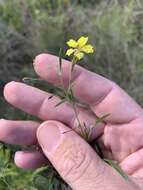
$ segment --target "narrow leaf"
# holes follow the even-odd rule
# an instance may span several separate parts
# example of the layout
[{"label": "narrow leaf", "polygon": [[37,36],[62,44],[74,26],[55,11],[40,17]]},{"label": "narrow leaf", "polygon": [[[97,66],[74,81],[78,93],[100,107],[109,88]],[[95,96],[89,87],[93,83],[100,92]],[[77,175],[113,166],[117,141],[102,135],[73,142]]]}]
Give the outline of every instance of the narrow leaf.
[{"label": "narrow leaf", "polygon": [[129,178],[127,174],[125,174],[125,173],[116,162],[117,161],[106,159],[104,159],[104,161],[114,168],[125,180],[129,180]]},{"label": "narrow leaf", "polygon": [[48,169],[48,166],[45,166],[41,167],[35,170],[32,175],[32,178],[34,178],[38,175],[44,171]]},{"label": "narrow leaf", "polygon": [[59,53],[59,75],[63,74],[62,73],[62,58],[63,50],[64,49],[60,48]]},{"label": "narrow leaf", "polygon": [[101,117],[97,117],[96,124],[104,121],[110,114],[111,113],[108,113],[106,114]]},{"label": "narrow leaf", "polygon": [[62,100],[58,103],[54,106],[57,107],[66,101],[64,98],[63,100]]}]

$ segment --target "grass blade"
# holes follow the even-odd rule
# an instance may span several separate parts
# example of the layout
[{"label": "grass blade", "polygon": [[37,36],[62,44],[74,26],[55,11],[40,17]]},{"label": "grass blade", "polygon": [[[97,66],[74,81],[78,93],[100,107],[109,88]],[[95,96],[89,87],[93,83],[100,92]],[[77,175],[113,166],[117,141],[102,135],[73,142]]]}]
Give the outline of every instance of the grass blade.
[{"label": "grass blade", "polygon": [[63,50],[64,49],[60,48],[59,53],[59,67],[58,72],[59,70],[59,75],[62,75],[62,60]]},{"label": "grass blade", "polygon": [[116,162],[117,161],[106,159],[104,159],[104,161],[114,168],[125,180],[129,180],[129,178],[127,174],[125,174],[125,173]]}]

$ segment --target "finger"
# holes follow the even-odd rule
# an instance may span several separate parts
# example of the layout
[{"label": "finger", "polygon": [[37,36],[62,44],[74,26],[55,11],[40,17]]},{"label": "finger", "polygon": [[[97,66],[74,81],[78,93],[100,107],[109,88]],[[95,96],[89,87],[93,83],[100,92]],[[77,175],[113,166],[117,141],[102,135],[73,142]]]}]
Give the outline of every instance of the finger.
[{"label": "finger", "polygon": [[14,158],[15,162],[16,165],[21,168],[31,170],[36,169],[45,165],[48,164],[48,161],[41,152],[35,151],[30,152],[22,151],[17,151]]},{"label": "finger", "polygon": [[[78,117],[82,124],[83,122],[86,124],[87,128],[90,128],[95,122],[96,118],[94,114],[91,111],[80,108],[76,109],[78,113],[76,115],[74,110],[72,106],[68,103],[64,103],[59,106],[55,106],[61,101],[58,97],[53,96],[53,97],[49,99],[50,98],[52,94],[43,91],[25,84],[16,82],[9,82],[5,87],[4,94],[7,101],[18,108],[30,114],[35,115],[42,119],[43,120],[57,120],[62,122],[68,125],[78,131],[78,130],[77,115],[79,116]],[[92,130],[92,134],[91,139],[92,139],[98,136],[102,133],[104,126],[104,124],[99,124],[98,127],[97,127]]]},{"label": "finger", "polygon": [[[33,87],[27,85],[22,83],[14,82],[9,82],[5,87],[4,91],[4,95],[7,101],[18,108],[19,108],[26,112],[30,114],[35,115],[44,120],[49,119],[47,118],[56,119],[60,120],[59,119],[63,120],[62,118],[66,119],[65,120],[65,122],[71,120],[73,117],[74,112],[68,104],[61,104],[61,106],[56,107],[56,103],[57,105],[60,101],[60,99],[55,97],[49,99],[49,96],[50,98],[52,94],[48,93]],[[57,116],[56,117],[56,118],[53,117]]]},{"label": "finger", "polygon": [[[143,164],[142,160],[143,154],[143,149],[142,149],[138,150],[138,151],[131,154],[125,159],[120,163],[120,165],[123,170],[130,175],[133,175],[137,177],[136,174],[138,174],[138,171],[143,170]],[[142,178],[142,176],[139,177]]]},{"label": "finger", "polygon": [[124,189],[133,189],[134,185],[130,185],[129,182],[125,181],[119,174],[100,159],[99,157],[88,144],[73,131],[69,132],[69,128],[59,122],[55,121],[49,121],[41,124],[37,132],[37,137],[40,145],[44,153],[65,181],[71,186],[73,190],[85,190],[98,189],[96,190],[104,189],[108,189],[112,190],[117,189],[115,190]]},{"label": "finger", "polygon": [[39,123],[32,121],[13,121],[1,119],[0,122],[0,141],[2,141],[9,144],[20,145],[31,145],[36,143],[37,142],[36,137],[36,131],[39,125]]},{"label": "finger", "polygon": [[[135,103],[133,99],[130,97],[122,90],[119,87],[109,80],[108,80],[101,76],[84,69],[80,66],[76,66],[74,71],[72,75],[72,80],[74,83],[73,90],[76,97],[80,100],[85,102],[89,104],[94,112],[99,116],[104,114],[111,113],[110,117],[107,117],[106,120],[113,123],[119,123],[128,122],[135,119],[142,114],[142,110],[139,105]],[[58,74],[58,69],[59,59],[55,56],[47,54],[40,54],[35,58],[34,65],[35,70],[40,77],[56,85],[60,85],[60,78]],[[63,65],[62,69],[63,77],[63,81],[66,87],[68,84],[70,74],[71,64],[70,62],[63,60]]]}]

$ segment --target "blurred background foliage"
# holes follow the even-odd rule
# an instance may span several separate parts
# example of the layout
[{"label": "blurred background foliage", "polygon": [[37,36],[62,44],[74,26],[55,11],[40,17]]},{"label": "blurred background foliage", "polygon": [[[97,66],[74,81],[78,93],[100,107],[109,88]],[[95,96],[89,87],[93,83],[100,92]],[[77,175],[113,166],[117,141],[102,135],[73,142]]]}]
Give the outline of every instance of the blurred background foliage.
[{"label": "blurred background foliage", "polygon": [[[123,88],[143,106],[143,0],[58,0],[1,0],[0,3],[0,94],[0,115],[2,118],[15,119],[25,119],[27,118],[26,114],[10,106],[4,101],[2,93],[3,87],[6,83],[12,80],[21,81],[23,77],[36,77],[32,67],[32,63],[35,56],[42,52],[46,52],[58,55],[59,48],[64,46],[65,42],[70,38],[77,38],[82,35],[86,35],[89,36],[90,41],[96,48],[96,53],[92,56],[84,58],[86,59],[81,64],[92,71],[100,74],[118,83]],[[16,168],[12,163],[5,168],[9,168],[7,172],[13,172],[13,175],[7,175],[6,183],[4,182],[0,172],[0,189],[4,190],[9,188],[12,189],[23,190],[52,189],[56,188],[49,185],[45,186],[45,182],[46,178],[40,179],[41,183],[36,186],[32,181],[33,172],[25,172]],[[2,172],[6,164],[0,161],[0,171]],[[56,182],[58,189],[68,189],[64,186],[59,188],[59,183]],[[6,186],[7,181],[11,186]],[[46,181],[46,185],[51,183]],[[43,86],[46,90],[47,85]]]}]

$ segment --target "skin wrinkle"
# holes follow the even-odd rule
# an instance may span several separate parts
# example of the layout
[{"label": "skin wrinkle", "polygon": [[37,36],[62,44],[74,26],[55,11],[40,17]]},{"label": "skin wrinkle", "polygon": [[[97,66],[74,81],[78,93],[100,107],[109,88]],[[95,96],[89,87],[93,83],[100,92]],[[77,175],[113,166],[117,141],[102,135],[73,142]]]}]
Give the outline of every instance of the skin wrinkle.
[{"label": "skin wrinkle", "polygon": [[[137,150],[142,148],[142,141],[138,141],[139,138],[141,138],[141,134],[138,132],[138,133],[137,137],[134,137],[133,139],[133,133],[131,133],[135,130],[133,128],[137,126],[133,124],[134,125],[128,124],[128,125],[126,124],[125,126],[121,125],[113,126],[108,126],[110,127],[109,129],[107,125],[106,130],[111,129],[112,129],[116,132],[118,132],[120,133],[116,135],[119,136],[120,136],[121,133],[122,135],[122,139],[124,139],[120,141],[124,142],[125,140],[125,144],[124,146],[125,148],[127,143],[126,142],[127,138],[128,140],[128,144],[130,144],[126,146],[128,146],[128,155],[134,153],[132,152],[139,151]],[[132,131],[130,133],[128,132],[130,127],[131,129],[132,127]],[[106,145],[106,147],[108,146],[104,138],[104,141]],[[140,131],[140,127],[138,127],[138,131],[139,131]],[[106,140],[107,138],[107,130],[106,132]],[[113,132],[111,131],[112,132],[108,132],[113,135]],[[112,139],[112,137],[108,137],[109,140],[109,138]],[[140,143],[141,145],[138,144]],[[122,132],[123,131],[125,132]]]},{"label": "skin wrinkle", "polygon": [[[72,74],[71,79],[71,84],[77,83],[75,82],[77,81],[79,77],[81,77],[84,71],[83,67],[81,70],[81,68],[79,69],[75,68]],[[66,87],[67,88],[69,84],[67,84]],[[64,81],[66,81],[65,79]],[[68,79],[68,81],[69,81],[69,80]]]},{"label": "skin wrinkle", "polygon": [[[59,165],[60,167],[60,163],[62,163],[64,163],[64,167],[63,164],[61,165],[61,168],[59,168],[59,171],[62,176],[67,179],[70,178],[71,178],[72,181],[76,181],[80,176],[79,175],[77,177],[76,173],[78,174],[78,171],[80,171],[79,167],[80,169],[81,167],[81,175],[83,174],[86,169],[87,167],[88,169],[88,164],[91,163],[91,158],[89,154],[85,155],[86,149],[85,151],[85,147],[81,147],[81,145],[77,141],[72,133],[72,135],[71,136],[72,131],[69,136],[69,134],[67,134],[69,137],[70,138],[69,140],[67,136],[65,137],[63,137],[62,143],[58,146],[56,151],[52,157],[53,157],[52,161],[56,163],[59,162],[58,160],[59,156],[61,158],[60,161]],[[72,137],[72,145],[70,141],[70,140]],[[67,162],[64,161],[67,160]],[[66,144],[65,142],[66,140]],[[76,161],[75,159],[76,157]]]},{"label": "skin wrinkle", "polygon": [[44,119],[40,113],[43,105],[46,99],[50,97],[49,96],[53,95],[49,93],[45,93],[45,97],[42,98],[38,105],[39,106],[35,106],[38,108],[34,110],[34,115],[36,115],[42,119],[44,120]]},{"label": "skin wrinkle", "polygon": [[[130,155],[121,163],[120,162],[121,168],[122,166],[124,170],[129,173],[129,174],[134,176],[134,174],[136,175],[140,169],[140,167],[142,164],[143,150],[143,149],[140,150]],[[139,161],[135,164],[134,165],[133,160],[137,160]],[[127,162],[127,160],[130,160],[130,162]],[[142,167],[141,170],[143,171]],[[123,166],[125,165],[126,167]],[[125,164],[126,162],[126,166]]]},{"label": "skin wrinkle", "polygon": [[[74,113],[73,116],[71,119],[70,125],[72,129],[76,129],[75,125],[76,117]],[[80,112],[78,108],[77,110],[77,117],[79,117],[79,112]]]},{"label": "skin wrinkle", "polygon": [[[49,120],[55,119],[61,121],[62,123],[64,119],[64,123],[69,125],[69,122],[74,115],[74,113],[72,109],[68,103],[64,103],[59,106],[61,107],[57,106],[56,108],[56,103],[57,105],[60,101],[61,100],[57,97],[55,96],[54,95],[52,99],[49,99],[49,97],[44,97],[46,98],[42,101],[40,106],[39,107],[38,116],[44,119],[51,119]],[[64,110],[67,109],[70,111],[66,112],[66,118],[63,119]],[[44,110],[46,110],[46,107],[50,109],[47,110],[47,114],[45,114]]]},{"label": "skin wrinkle", "polygon": [[[131,154],[135,152],[136,151],[137,153],[137,151],[142,149],[143,147],[142,142],[143,144],[143,140],[138,141],[138,139],[142,139],[142,137],[141,133],[137,139],[136,137],[136,141],[134,140],[130,137],[130,141],[132,146],[130,147],[130,152]],[[135,146],[135,148],[131,148],[134,146]],[[136,142],[136,147],[135,145]],[[134,127],[135,127],[135,126],[134,125]]]},{"label": "skin wrinkle", "polygon": [[[89,104],[90,105],[91,105],[98,101],[98,100],[101,96],[101,94],[106,93],[106,90],[108,93],[109,88],[112,87],[112,82],[108,81],[108,85],[104,88],[103,83],[105,82],[102,82],[105,81],[106,83],[106,79],[105,78],[101,79],[103,80],[101,83],[100,80],[100,78],[102,78],[101,76],[97,76],[97,75],[89,71],[84,71],[77,79],[75,82],[76,85],[75,86],[73,89],[75,93],[75,97],[76,96],[82,101]],[[98,90],[96,94],[92,93],[90,95],[89,91],[86,90],[87,87],[86,86],[90,84],[87,84],[88,81],[91,80],[91,86],[92,84],[93,85],[94,81],[97,77],[96,85],[95,83],[94,86],[91,87],[95,89],[94,90],[95,92],[97,87],[98,89],[98,86],[102,85],[103,87],[103,89],[98,92]],[[80,84],[82,84],[82,82],[85,86],[85,89],[83,90],[79,90],[80,88]],[[108,88],[106,87],[108,86]]]},{"label": "skin wrinkle", "polygon": [[[125,139],[127,139],[126,136],[126,133],[122,133],[122,128],[119,128],[119,131],[117,127],[116,129],[115,126],[109,126],[111,127],[106,126],[105,130],[106,130],[105,132],[106,136],[104,136],[104,142],[105,146],[109,148],[111,152],[113,158],[111,159],[114,159],[118,161],[120,163],[125,157],[129,155],[130,152],[129,151],[128,145],[126,146],[127,143],[126,143]],[[121,137],[120,135],[121,133],[125,135],[124,137],[123,135],[121,140],[120,136]],[[122,151],[124,146],[124,148],[124,152],[121,152],[121,149]],[[118,144],[118,146],[115,145]],[[126,148],[127,146],[127,149],[125,149]]]},{"label": "skin wrinkle", "polygon": [[51,100],[48,98],[53,94],[49,94],[49,92],[46,97],[43,98],[39,104],[36,114],[37,116],[43,119],[44,119],[44,118],[41,113],[42,113],[42,110],[44,106],[47,101],[47,100]]},{"label": "skin wrinkle", "polygon": [[[88,163],[87,163],[85,168],[84,169],[81,173],[81,174],[77,176],[78,177],[73,180],[70,181],[74,183],[75,182],[76,182],[82,178],[82,177],[86,172],[90,166],[91,164],[92,166],[92,161],[88,161]],[[86,162],[87,162],[85,158],[83,158],[83,160],[77,167],[73,169],[73,170],[77,169],[75,170],[80,170],[80,169],[85,161]]]},{"label": "skin wrinkle", "polygon": [[[100,159],[98,159],[98,155],[95,161],[95,156],[93,152],[91,151],[89,151],[90,159],[88,164],[84,171],[83,171],[79,177],[80,178],[78,178],[73,182],[75,183],[71,182],[75,185],[74,188],[74,189],[78,190],[79,188],[84,189],[84,188],[89,190],[94,189],[101,187],[101,184],[103,184],[103,180],[105,180],[101,177],[103,177],[103,172],[104,174],[106,173],[107,175],[107,164],[105,162],[102,164]],[[96,184],[91,184],[87,183],[90,181],[94,181],[95,183]],[[83,183],[81,185],[81,181],[82,179]],[[94,174],[93,172],[94,170]]]},{"label": "skin wrinkle", "polygon": [[94,111],[94,107],[95,107],[104,101],[104,99],[108,97],[108,95],[112,92],[113,88],[113,86],[111,86],[108,91],[104,94],[97,100],[93,103],[92,104],[91,109],[92,107]]},{"label": "skin wrinkle", "polygon": [[[119,161],[120,164],[122,164],[122,161],[127,163],[128,165],[128,162],[123,160],[125,159],[123,158],[127,158],[125,160],[128,160],[128,156],[130,157],[132,153],[136,152],[136,154],[138,150],[142,148],[142,143],[143,141],[138,141],[138,139],[141,139],[142,135],[141,124],[142,126],[142,120],[139,120],[137,123],[137,119],[136,121],[132,122],[132,126],[131,124],[125,124],[125,126],[122,125],[112,126],[109,128],[105,127],[106,130],[111,128],[116,132],[117,136],[116,138],[114,134],[111,130],[111,134],[115,137],[115,144],[112,137],[112,136],[107,137],[107,131],[105,131],[106,136],[106,140],[105,138],[104,136],[104,142],[106,148],[108,146],[107,142],[111,143],[110,144],[110,152],[112,152],[112,156],[114,155],[117,157],[114,157],[115,160],[120,157],[119,156],[118,152],[119,153],[123,155],[124,153],[124,157],[120,158]],[[116,141],[120,138],[118,137],[122,137],[121,141],[122,143],[122,147],[121,149],[119,146],[121,143],[119,143]],[[136,128],[137,133],[134,133],[134,127],[137,127],[138,125],[138,128]],[[114,149],[114,145],[116,148],[116,143],[118,146],[118,149],[116,150]],[[129,128],[132,128],[132,130],[130,129],[129,131]],[[136,134],[134,137],[133,134]],[[140,130],[141,132],[141,133],[139,132]],[[109,138],[109,141],[106,141],[108,140]],[[111,158],[112,160],[113,158],[113,157]],[[119,132],[118,130],[119,128]],[[112,142],[111,140],[112,138]],[[124,150],[123,148],[124,146]],[[122,133],[122,136],[121,135]]]},{"label": "skin wrinkle", "polygon": [[[102,113],[111,113],[111,116],[107,117],[106,120],[108,123],[115,124],[127,124],[135,120],[139,117],[140,117],[142,109],[135,109],[134,112],[138,114],[133,114],[133,110],[132,110],[135,106],[134,107],[135,102],[130,98],[128,100],[130,103],[131,101],[131,108],[126,110],[124,109],[130,117],[128,115],[128,121],[127,119],[123,114],[119,112],[119,114],[115,113],[117,112],[116,110],[119,105],[121,107],[123,103],[123,107],[125,103],[124,101],[128,98],[125,92],[123,91],[120,90],[118,86],[114,88],[110,91],[110,92],[104,99],[103,101],[94,108],[93,107],[93,111],[99,113],[97,114],[104,112]],[[106,106],[106,103],[107,105],[109,101],[112,101],[112,97],[115,97],[114,100],[114,101],[110,107],[110,104],[107,108]],[[118,99],[117,97],[123,95],[125,94],[125,99]],[[103,111],[103,107],[106,107],[106,108],[107,109]],[[122,115],[122,118],[120,118],[120,115]],[[114,105],[116,106],[113,106]],[[108,110],[110,111],[107,111]]]},{"label": "skin wrinkle", "polygon": [[[77,162],[74,161],[76,160],[71,159],[73,158],[67,158],[69,154],[69,150],[66,151],[68,152],[64,152],[63,157],[66,157],[66,160],[68,159],[68,162],[71,163],[73,162],[72,166],[67,170],[66,170],[65,174],[64,172],[60,174],[64,176],[64,178],[68,178],[68,176],[70,176],[73,171],[75,171],[80,168],[80,166],[84,163],[85,159],[86,158],[82,156],[80,159],[81,159],[78,166]],[[77,180],[75,178],[73,182]],[[80,177],[79,175],[78,179]],[[66,165],[68,165],[67,163]]]}]

